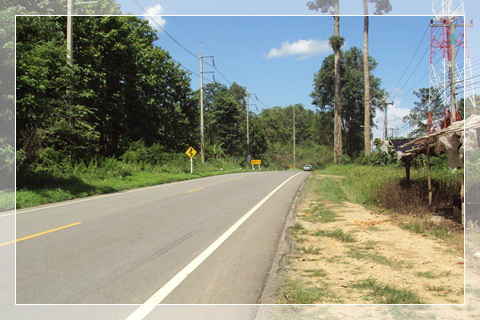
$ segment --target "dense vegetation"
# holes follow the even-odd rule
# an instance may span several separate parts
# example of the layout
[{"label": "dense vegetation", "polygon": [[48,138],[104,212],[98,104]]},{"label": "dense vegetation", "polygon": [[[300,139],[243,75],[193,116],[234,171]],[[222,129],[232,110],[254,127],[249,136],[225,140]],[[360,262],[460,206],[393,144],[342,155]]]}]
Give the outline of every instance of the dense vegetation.
[{"label": "dense vegetation", "polygon": [[[66,18],[25,16],[17,19],[17,151],[17,169],[18,207],[170,181],[172,174],[183,180],[182,174],[189,172],[188,159],[183,153],[190,145],[199,150],[199,92],[191,89],[191,75],[170,57],[169,53],[153,44],[157,39],[156,31],[149,26],[147,21],[134,17],[103,16],[74,17],[73,60],[67,60],[65,40]],[[261,158],[265,166],[274,169],[287,169],[293,162],[292,150],[293,112],[296,116],[296,128],[298,151],[297,164],[323,165],[331,160],[330,142],[328,138],[329,120],[325,112],[307,110],[301,105],[265,109],[257,114],[250,111],[250,152],[254,158]],[[230,87],[217,83],[208,83],[204,90],[206,164],[196,165],[196,170],[200,175],[237,170],[246,166],[246,89],[234,82]]]},{"label": "dense vegetation", "polygon": [[[20,207],[213,174],[244,170],[249,167],[245,160],[247,152],[246,135],[246,89],[235,82],[229,87],[217,82],[206,84],[204,88],[205,134],[205,165],[196,158],[195,175],[190,176],[188,159],[183,153],[190,145],[199,151],[199,92],[191,89],[191,74],[174,61],[168,52],[154,44],[157,39],[156,31],[149,26],[147,21],[135,17],[101,16],[74,17],[73,61],[67,61],[65,39],[66,17],[43,17],[25,16],[17,18],[17,184],[17,205]],[[293,114],[295,119],[297,154],[297,168],[309,163],[320,169],[333,160],[334,55],[325,58],[318,72],[313,75],[313,103],[319,108],[311,111],[300,104],[262,109],[259,113],[250,112],[250,154],[255,158],[262,159],[264,168],[271,170],[289,168],[293,162]],[[342,122],[344,163],[355,161],[371,165],[397,165],[394,155],[375,152],[367,158],[363,158],[364,131],[362,127],[364,116],[363,53],[359,48],[353,47],[342,53],[339,63],[342,70]],[[379,78],[370,75],[371,96],[376,101],[382,101],[386,97]],[[374,71],[377,64],[370,56],[369,70]],[[370,110],[372,119],[378,106],[373,104]]]},{"label": "dense vegetation", "polygon": [[[69,173],[66,168],[78,166],[101,166],[112,159],[122,163],[141,162],[153,165],[164,164],[175,154],[181,154],[190,144],[198,150],[199,132],[199,94],[190,88],[190,74],[183,70],[166,51],[154,45],[157,38],[156,33],[145,20],[134,17],[75,17],[74,22],[74,47],[72,63],[67,63],[65,37],[66,17],[19,17],[17,24],[17,183],[19,187],[33,186],[38,180],[48,185],[50,176],[54,179]],[[250,152],[254,158],[261,158],[265,164],[284,168],[292,165],[292,115],[296,114],[296,129],[300,164],[311,162],[322,164],[330,161],[330,153],[326,147],[331,145],[329,134],[331,123],[328,112],[307,110],[301,105],[263,109],[259,114],[251,113]],[[234,82],[229,88],[217,82],[205,85],[205,113],[206,157],[229,162],[242,162],[246,154],[246,138],[245,88]],[[145,157],[138,150],[140,146],[153,156]],[[316,154],[321,150],[322,156]]]}]

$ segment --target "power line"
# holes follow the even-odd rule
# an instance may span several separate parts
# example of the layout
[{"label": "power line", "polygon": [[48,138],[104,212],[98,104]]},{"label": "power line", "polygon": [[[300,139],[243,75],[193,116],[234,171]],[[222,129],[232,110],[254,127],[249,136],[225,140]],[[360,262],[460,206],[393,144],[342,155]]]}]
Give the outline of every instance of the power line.
[{"label": "power line", "polygon": [[173,41],[188,53],[193,57],[199,60],[200,58],[194,53],[187,48],[175,38],[164,28],[150,15],[147,12],[140,4],[137,0],[133,0],[137,5],[150,19],[157,27]]},{"label": "power line", "polygon": [[422,44],[426,34],[430,26],[428,25],[421,39],[416,48],[414,53],[411,58],[407,66],[404,70],[401,76],[397,82],[394,86],[392,90],[389,94],[389,97],[395,89],[399,84],[403,78],[405,74],[410,66],[415,56],[419,49],[421,44]]},{"label": "power line", "polygon": [[413,75],[416,71],[421,63],[425,57],[430,48],[428,45],[425,51],[412,72],[411,73],[407,80],[405,81],[403,85],[391,99],[393,100],[404,87],[410,80]]},{"label": "power line", "polygon": [[[196,59],[200,61],[200,57],[195,54],[174,37],[154,19],[154,17],[148,14],[144,7],[136,0],[133,0],[135,3],[152,22],[166,35],[189,54]],[[231,85],[233,84],[219,69],[215,64],[215,60],[212,60],[212,63],[204,62],[206,64],[214,68],[220,75],[225,81]],[[172,58],[172,60],[178,63],[183,68],[187,70],[198,77],[200,77],[200,75],[185,67],[180,63]],[[198,40],[200,40],[198,37],[185,27],[183,27],[186,31],[190,33]],[[216,82],[215,77],[213,75],[214,80],[206,79],[210,81]],[[264,103],[259,101],[263,105],[268,108]],[[181,25],[177,20],[176,22]]]},{"label": "power line", "polygon": [[207,62],[204,63],[214,68],[222,77],[227,82],[231,85],[232,85],[232,82],[226,78],[224,74],[216,67],[215,62],[214,62],[211,64]]},{"label": "power line", "polygon": [[[437,94],[435,98],[426,106],[429,107],[435,102],[435,100],[438,98],[448,89],[450,88],[448,87],[446,88]],[[466,79],[465,80],[472,80],[472,79],[480,77],[480,74],[478,74],[476,75]],[[465,81],[463,80],[461,80],[454,83],[455,84],[462,83]],[[480,83],[480,81],[476,81],[471,84],[476,84]],[[460,89],[464,87],[465,86],[459,86]],[[406,125],[402,126],[403,127]]]},{"label": "power line", "polygon": [[[443,90],[443,91],[438,93],[436,97],[426,106],[429,107],[434,103],[436,99],[440,97],[449,87],[448,87]],[[476,75],[469,78],[460,80],[454,83],[454,85],[460,83],[462,83],[467,80],[471,80],[475,78],[480,77],[480,73]],[[408,122],[406,123],[396,131],[396,135],[397,134],[402,131],[400,130],[409,124]],[[480,81],[477,81],[470,84],[468,85],[472,85],[480,83]],[[463,88],[465,86],[458,86],[459,89]]]}]

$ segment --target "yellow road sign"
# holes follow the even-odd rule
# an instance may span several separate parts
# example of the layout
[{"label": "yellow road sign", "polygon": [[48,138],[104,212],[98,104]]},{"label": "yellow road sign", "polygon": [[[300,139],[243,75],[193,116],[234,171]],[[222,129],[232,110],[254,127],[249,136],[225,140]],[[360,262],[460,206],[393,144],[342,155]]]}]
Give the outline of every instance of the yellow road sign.
[{"label": "yellow road sign", "polygon": [[251,160],[251,164],[254,165],[261,165],[262,161],[260,160]]},{"label": "yellow road sign", "polygon": [[193,147],[189,147],[186,152],[185,152],[188,157],[193,158],[197,153],[197,152]]}]

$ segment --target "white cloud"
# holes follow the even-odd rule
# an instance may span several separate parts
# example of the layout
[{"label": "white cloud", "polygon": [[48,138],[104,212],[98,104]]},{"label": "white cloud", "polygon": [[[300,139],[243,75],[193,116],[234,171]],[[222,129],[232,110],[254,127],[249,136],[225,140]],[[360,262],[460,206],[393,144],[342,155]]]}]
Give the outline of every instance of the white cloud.
[{"label": "white cloud", "polygon": [[[166,24],[167,22],[162,16],[158,16],[161,14],[165,11],[163,7],[159,4],[153,5],[155,6],[150,7],[146,10],[148,15],[152,16],[156,16],[157,17],[153,17],[158,24],[163,28]],[[151,18],[149,18],[149,23],[151,27],[157,30],[161,29],[153,22]]]},{"label": "white cloud", "polygon": [[272,48],[266,56],[268,59],[272,58],[276,58],[295,55],[300,55],[300,59],[302,59],[319,54],[331,51],[331,49],[327,40],[322,41],[311,39],[305,40],[301,39],[295,42],[290,42],[286,41],[282,43],[280,48]]}]

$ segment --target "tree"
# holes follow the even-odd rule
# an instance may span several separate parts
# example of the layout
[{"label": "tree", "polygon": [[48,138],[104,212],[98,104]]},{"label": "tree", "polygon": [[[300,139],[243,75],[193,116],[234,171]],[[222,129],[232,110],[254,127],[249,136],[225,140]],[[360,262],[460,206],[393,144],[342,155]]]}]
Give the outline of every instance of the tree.
[{"label": "tree", "polygon": [[205,85],[204,96],[206,139],[208,143],[207,148],[216,153],[214,150],[221,146],[227,156],[239,156],[243,153],[245,142],[243,125],[245,117],[242,105],[242,88],[234,83],[230,89],[224,85],[217,83],[212,83]]},{"label": "tree", "polygon": [[339,164],[342,160],[342,135],[341,122],[342,116],[341,93],[341,84],[340,61],[341,48],[345,40],[340,35],[340,23],[339,0],[315,0],[307,3],[310,10],[320,10],[324,13],[333,8],[332,14],[334,15],[334,34],[329,41],[334,51],[335,73],[335,96],[334,119],[334,162]]},{"label": "tree", "polygon": [[[74,21],[74,64],[66,64],[65,31],[65,17],[18,17],[17,22],[17,94],[18,98],[17,119],[18,132],[17,139],[17,148],[26,151],[30,162],[36,161],[44,149],[50,148],[58,152],[65,158],[75,160],[86,159],[99,152],[106,156],[120,156],[127,150],[132,142],[142,140],[147,147],[156,143],[170,151],[181,152],[195,140],[195,131],[190,129],[198,124],[198,107],[191,89],[189,75],[174,62],[166,51],[153,45],[157,38],[156,31],[149,26],[147,21],[134,17],[102,16],[76,17]],[[66,97],[66,88],[71,88],[71,96]]]},{"label": "tree", "polygon": [[296,135],[297,147],[301,147],[307,145],[316,145],[317,134],[323,135],[317,131],[320,127],[317,127],[318,122],[316,121],[318,114],[311,110],[306,110],[302,104],[297,104],[284,107],[275,107],[268,109],[263,109],[259,115],[255,118],[254,125],[255,129],[262,132],[264,137],[264,153],[265,157],[268,161],[280,163],[287,163],[291,164],[292,154],[292,145],[287,141],[292,141],[293,135],[292,118],[293,108],[295,108],[296,121]]},{"label": "tree", "polygon": [[434,123],[434,127],[439,128],[443,128],[443,123],[445,108],[441,100],[441,96],[438,92],[438,90],[432,90],[434,99],[429,102],[429,88],[420,88],[419,91],[414,91],[414,95],[420,100],[414,103],[415,107],[411,109],[408,115],[403,118],[403,121],[408,123],[412,127],[414,128],[409,135],[412,136],[416,136],[425,135],[427,131],[427,126],[428,112],[431,112]]},{"label": "tree", "polygon": [[235,82],[233,82],[229,89],[231,93],[240,105],[245,106],[245,100],[247,92],[246,93],[246,88],[239,85]]},{"label": "tree", "polygon": [[364,84],[365,88],[364,103],[365,108],[364,135],[365,139],[364,143],[365,147],[365,155],[368,156],[371,152],[371,139],[370,110],[370,84],[369,82],[370,74],[368,61],[369,57],[368,49],[369,27],[368,2],[375,3],[375,14],[379,15],[388,12],[392,9],[389,0],[367,0],[363,0],[364,16],[364,61],[363,65],[364,69]]},{"label": "tree", "polygon": [[[344,150],[350,157],[358,156],[363,148],[364,134],[362,127],[364,117],[364,100],[363,55],[362,51],[358,47],[353,47],[343,53],[339,64],[342,72],[341,95],[343,110],[341,121],[341,128],[344,132]],[[329,55],[323,61],[322,66],[318,72],[314,75],[314,89],[311,95],[313,99],[312,103],[318,107],[323,114],[323,119],[328,118],[334,123],[333,115],[335,102],[335,78],[334,55]],[[382,99],[386,92],[380,88],[381,80],[371,74],[369,78],[372,98]],[[374,59],[370,57],[369,62],[369,69],[374,70],[377,65]],[[372,120],[375,114],[375,109],[371,108],[369,116]]]}]

